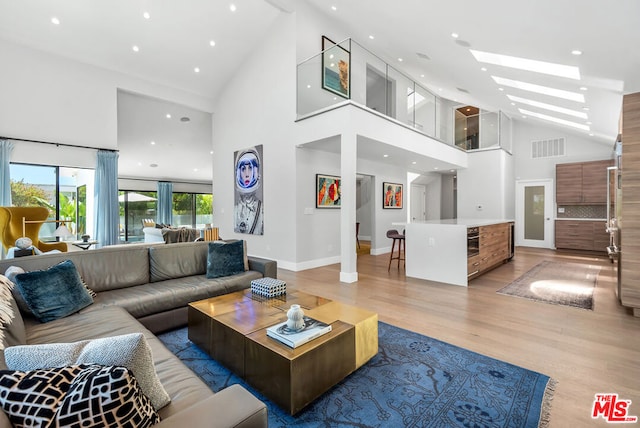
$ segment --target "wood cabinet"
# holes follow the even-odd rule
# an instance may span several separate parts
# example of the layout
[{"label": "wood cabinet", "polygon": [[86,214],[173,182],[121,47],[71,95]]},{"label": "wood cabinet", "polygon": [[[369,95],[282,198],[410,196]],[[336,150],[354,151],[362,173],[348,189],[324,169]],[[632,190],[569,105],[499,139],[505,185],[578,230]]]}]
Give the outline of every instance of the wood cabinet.
[{"label": "wood cabinet", "polygon": [[622,135],[622,157],[621,180],[622,190],[621,215],[618,219],[618,223],[620,231],[621,251],[618,267],[620,276],[619,297],[622,305],[633,308],[634,315],[640,317],[640,179],[640,92],[623,96]]},{"label": "wood cabinet", "polygon": [[595,205],[606,204],[607,200],[607,168],[613,165],[613,160],[602,160],[588,162],[556,164],[556,201],[558,205]]},{"label": "wood cabinet", "polygon": [[480,240],[479,245],[479,254],[468,258],[468,276],[470,279],[480,275],[485,272],[508,260],[511,256],[510,251],[510,223],[501,223],[497,224],[478,227]]},{"label": "wood cabinet", "polygon": [[605,252],[609,242],[609,235],[606,231],[606,221],[579,220],[555,220],[555,245],[557,249],[571,249],[592,251]]}]

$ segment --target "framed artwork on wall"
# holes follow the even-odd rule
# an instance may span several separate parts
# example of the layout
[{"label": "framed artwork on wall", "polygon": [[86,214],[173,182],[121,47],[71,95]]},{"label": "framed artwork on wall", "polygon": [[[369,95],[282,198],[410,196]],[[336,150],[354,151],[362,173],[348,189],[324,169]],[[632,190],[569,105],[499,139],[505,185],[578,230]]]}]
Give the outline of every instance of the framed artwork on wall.
[{"label": "framed artwork on wall", "polygon": [[403,185],[397,183],[383,182],[383,209],[403,209]]},{"label": "framed artwork on wall", "polygon": [[264,217],[263,194],[262,178],[263,166],[262,162],[263,150],[263,145],[258,145],[242,150],[238,150],[234,154],[234,232],[246,234],[260,235],[264,235]]},{"label": "framed artwork on wall", "polygon": [[320,174],[316,174],[316,208],[340,208],[341,204],[341,187],[340,189],[341,182],[340,177]]},{"label": "framed artwork on wall", "polygon": [[350,98],[350,52],[324,36],[322,36],[322,88],[348,99]]}]

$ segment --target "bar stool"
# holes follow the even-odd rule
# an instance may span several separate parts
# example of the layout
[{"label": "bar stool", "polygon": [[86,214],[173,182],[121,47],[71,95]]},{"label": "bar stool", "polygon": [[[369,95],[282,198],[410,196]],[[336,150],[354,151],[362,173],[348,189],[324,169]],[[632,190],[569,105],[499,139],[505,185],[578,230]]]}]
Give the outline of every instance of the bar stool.
[{"label": "bar stool", "polygon": [[[398,261],[398,270],[400,267],[400,261],[406,259],[402,256],[405,250],[405,240],[404,229],[401,235],[396,229],[391,229],[386,232],[386,237],[393,239],[389,262],[388,271],[390,271],[391,261],[397,259]],[[396,243],[398,240],[398,254],[395,258],[393,255]]]}]

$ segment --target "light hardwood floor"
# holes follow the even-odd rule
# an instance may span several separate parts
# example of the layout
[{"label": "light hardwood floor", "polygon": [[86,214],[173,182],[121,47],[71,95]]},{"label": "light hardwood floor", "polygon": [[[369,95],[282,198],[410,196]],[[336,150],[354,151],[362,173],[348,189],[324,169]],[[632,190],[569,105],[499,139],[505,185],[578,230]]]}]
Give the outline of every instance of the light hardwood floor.
[{"label": "light hardwood floor", "polygon": [[[339,264],[298,272],[280,269],[278,275],[290,287],[376,311],[381,321],[419,333],[548,375],[558,381],[552,405],[550,427],[608,426],[604,419],[592,420],[591,413],[595,393],[618,393],[621,399],[632,400],[629,414],[640,417],[640,320],[618,304],[615,292],[616,277],[615,266],[605,256],[519,247],[513,260],[472,281],[467,288],[408,278],[392,264],[391,272],[387,272],[388,254],[378,256],[358,255],[359,282],[351,284],[339,283]],[[501,288],[543,260],[563,261],[601,265],[594,297],[594,311],[542,303],[495,293]]]}]

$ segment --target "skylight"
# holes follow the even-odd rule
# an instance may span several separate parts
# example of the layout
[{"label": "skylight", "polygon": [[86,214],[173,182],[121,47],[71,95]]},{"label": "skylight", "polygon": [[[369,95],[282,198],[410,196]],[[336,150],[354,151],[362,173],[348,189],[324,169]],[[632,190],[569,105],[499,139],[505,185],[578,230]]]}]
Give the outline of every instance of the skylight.
[{"label": "skylight", "polygon": [[578,102],[584,103],[585,99],[583,94],[547,87],[533,84],[525,82],[508,79],[495,76],[491,76],[498,85],[508,86],[514,88],[537,93],[556,97]]},{"label": "skylight", "polygon": [[589,131],[590,127],[584,124],[577,123],[547,115],[539,113],[534,112],[520,108],[519,111],[523,114],[541,119],[568,126],[587,131]]},{"label": "skylight", "polygon": [[478,62],[486,63],[545,74],[573,79],[580,80],[580,72],[578,67],[522,58],[492,53],[479,51],[470,49],[470,51]]},{"label": "skylight", "polygon": [[589,117],[586,113],[573,110],[553,105],[532,100],[511,95],[506,95],[509,99],[515,102],[532,106],[572,116],[583,119],[587,119]]}]

